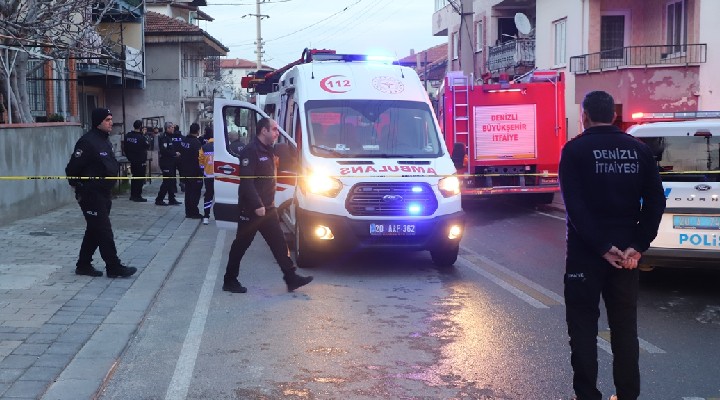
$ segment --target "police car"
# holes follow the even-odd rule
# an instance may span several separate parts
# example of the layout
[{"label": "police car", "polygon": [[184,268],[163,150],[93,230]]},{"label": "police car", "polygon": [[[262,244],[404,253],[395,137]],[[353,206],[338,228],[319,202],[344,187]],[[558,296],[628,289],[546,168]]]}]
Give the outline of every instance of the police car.
[{"label": "police car", "polygon": [[[646,143],[654,153],[663,183],[666,200],[666,209],[660,224],[658,235],[641,259],[641,269],[651,269],[655,267],[697,267],[720,268],[720,192],[720,112],[685,112],[681,113],[660,113],[635,115],[638,119],[662,121],[631,126],[627,133]],[[696,118],[691,120],[678,119]]]}]

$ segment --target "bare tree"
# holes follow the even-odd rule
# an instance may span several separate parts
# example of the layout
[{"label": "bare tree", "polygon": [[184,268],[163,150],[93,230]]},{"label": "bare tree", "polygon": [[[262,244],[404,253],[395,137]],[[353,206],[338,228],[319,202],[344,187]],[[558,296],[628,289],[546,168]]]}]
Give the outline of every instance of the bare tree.
[{"label": "bare tree", "polygon": [[29,61],[38,59],[50,61],[79,57],[98,58],[116,57],[109,50],[118,45],[110,39],[117,36],[105,30],[101,37],[97,32],[98,25],[109,12],[117,7],[118,0],[0,0],[0,77],[5,98],[5,107],[12,112],[11,118],[13,122],[32,122],[28,93],[28,75],[33,72],[32,68],[42,68],[42,63],[32,63]]}]

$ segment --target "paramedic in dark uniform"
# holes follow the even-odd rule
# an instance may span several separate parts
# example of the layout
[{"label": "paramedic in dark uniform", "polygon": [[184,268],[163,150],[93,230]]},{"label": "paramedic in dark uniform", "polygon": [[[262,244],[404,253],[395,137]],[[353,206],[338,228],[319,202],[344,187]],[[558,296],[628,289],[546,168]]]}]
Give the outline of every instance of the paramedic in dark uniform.
[{"label": "paramedic in dark uniform", "polygon": [[109,278],[130,276],[137,272],[137,268],[124,266],[118,257],[109,215],[111,208],[111,191],[117,180],[103,178],[117,178],[119,170],[119,164],[114,155],[113,148],[108,138],[113,126],[112,115],[108,109],[98,108],[92,111],[91,118],[92,128],[77,141],[72,155],[66,167],[66,176],[71,177],[85,177],[101,179],[69,179],[69,184],[75,188],[76,197],[86,222],[86,229],[81,245],[75,272],[77,275],[102,276],[102,272],[95,269],[92,264],[92,257],[99,247],[100,254],[106,265],[106,273]]},{"label": "paramedic in dark uniform", "polygon": [[[134,130],[125,134],[124,145],[124,152],[130,163],[132,178],[130,185],[130,200],[137,202],[147,202],[147,199],[142,197],[142,189],[146,174],[147,151],[150,147],[144,133],[144,128],[141,120],[136,120],[133,124]],[[144,179],[139,179],[141,177]]]},{"label": "paramedic in dark uniform", "polygon": [[[158,140],[159,166],[162,172],[163,179],[158,193],[155,200],[155,204],[160,206],[173,205],[179,205],[183,203],[177,201],[175,197],[177,190],[175,182],[176,178],[177,161],[180,155],[178,148],[173,143],[173,133],[175,125],[171,122],[166,122],[164,132],[158,136]],[[164,201],[166,194],[168,197],[168,204]]]},{"label": "paramedic in dark uniform", "polygon": [[191,123],[188,135],[182,138],[181,147],[181,155],[179,161],[179,169],[181,178],[185,186],[185,218],[200,219],[204,216],[199,212],[198,205],[200,200],[202,187],[203,171],[200,166],[199,158],[201,147],[199,136],[200,126],[196,123]]},{"label": "paramedic in dark uniform", "polygon": [[559,172],[560,184],[567,214],[567,235],[566,272],[564,278],[564,293],[573,372],[573,387],[578,400],[599,400],[603,397],[596,385],[598,371],[597,342],[600,295],[604,300],[607,317],[612,336],[613,376],[618,400],[636,400],[640,393],[639,350],[637,329],[638,261],[657,234],[659,223],[665,207],[665,197],[656,162],[651,151],[646,145],[612,125],[615,118],[614,100],[607,92],[594,91],[587,94],[582,103],[582,121],[585,131],[567,143],[562,150]]},{"label": "paramedic in dark uniform", "polygon": [[281,228],[278,214],[274,202],[276,187],[276,171],[273,147],[279,135],[278,125],[273,119],[263,118],[257,122],[257,133],[250,143],[242,149],[239,155],[240,165],[240,179],[238,199],[239,217],[237,232],[231,247],[224,277],[223,291],[235,293],[244,293],[248,290],[241,285],[238,279],[240,263],[246,251],[251,244],[257,232],[261,233],[283,273],[283,278],[286,283],[288,291],[292,291],[311,282],[314,277],[297,275]]}]

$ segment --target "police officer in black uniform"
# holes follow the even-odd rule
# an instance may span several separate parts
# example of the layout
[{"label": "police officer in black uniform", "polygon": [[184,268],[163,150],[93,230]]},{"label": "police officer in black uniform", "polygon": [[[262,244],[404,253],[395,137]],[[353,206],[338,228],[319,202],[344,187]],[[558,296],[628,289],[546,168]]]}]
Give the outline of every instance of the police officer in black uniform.
[{"label": "police officer in black uniform", "polygon": [[[141,120],[136,120],[133,124],[134,130],[129,132],[125,135],[124,146],[124,152],[130,163],[131,174],[133,178],[130,184],[130,200],[137,202],[147,202],[147,199],[142,197],[142,188],[145,180],[147,156],[147,151],[149,148],[149,144],[143,132],[144,128]],[[143,177],[142,180],[137,178]]]},{"label": "police officer in black uniform", "polygon": [[[179,205],[183,203],[176,200],[175,196],[177,191],[176,186],[177,164],[180,154],[179,150],[181,146],[173,144],[173,134],[175,125],[171,122],[165,122],[165,131],[159,135],[158,140],[159,166],[162,172],[163,179],[159,191],[155,200],[155,204],[160,206],[173,205]],[[168,197],[169,203],[164,202],[166,194]]]},{"label": "police officer in black uniform", "polygon": [[200,126],[196,123],[192,123],[188,135],[183,137],[181,143],[181,154],[179,164],[180,175],[185,186],[185,218],[202,219],[203,215],[199,213],[198,204],[201,196],[203,171],[200,166],[199,159],[199,155],[201,147],[199,136]]},{"label": "police officer in black uniform", "polygon": [[637,330],[638,261],[657,234],[659,223],[665,208],[665,198],[656,162],[651,151],[645,144],[621,131],[612,124],[616,116],[613,98],[607,92],[595,91],[587,94],[582,103],[582,120],[585,131],[566,144],[562,151],[559,172],[560,184],[567,214],[567,236],[566,273],[564,277],[566,313],[573,371],[573,386],[578,400],[599,400],[603,397],[596,385],[598,371],[597,342],[600,295],[604,299],[610,329],[612,334],[613,374],[618,400],[636,400],[640,393],[639,350]]},{"label": "police officer in black uniform", "polygon": [[[118,257],[109,215],[111,208],[111,191],[115,183],[115,179],[103,179],[118,177],[119,164],[114,155],[113,148],[108,138],[113,126],[112,115],[108,109],[98,108],[92,111],[91,118],[92,128],[77,141],[72,155],[66,167],[66,175],[70,177],[69,182],[75,189],[76,197],[86,222],[86,228],[80,250],[75,272],[79,275],[102,276],[102,272],[95,269],[92,264],[92,258],[97,248],[106,264],[106,273],[109,278],[130,276],[137,272],[137,268],[124,266]],[[92,179],[71,179],[84,177]]]},{"label": "police officer in black uniform", "polygon": [[[182,143],[184,136],[181,131],[179,125],[175,125],[172,134],[172,140],[175,151],[181,154],[182,152]],[[175,191],[177,194],[177,190],[178,184],[181,191],[185,193],[185,185],[182,179],[176,179],[172,182],[175,187]],[[179,164],[180,162],[179,157],[176,161],[176,169],[178,173],[180,172],[179,168],[180,168]]]},{"label": "police officer in black uniform", "polygon": [[248,290],[239,283],[238,278],[241,259],[251,244],[257,232],[261,233],[283,273],[288,291],[292,291],[311,282],[314,277],[297,275],[280,225],[279,218],[274,202],[276,183],[275,157],[273,147],[279,135],[278,124],[273,120],[266,117],[257,122],[257,134],[239,155],[240,165],[240,178],[238,204],[240,214],[236,236],[232,244],[224,277],[223,291],[235,293],[244,293]]}]

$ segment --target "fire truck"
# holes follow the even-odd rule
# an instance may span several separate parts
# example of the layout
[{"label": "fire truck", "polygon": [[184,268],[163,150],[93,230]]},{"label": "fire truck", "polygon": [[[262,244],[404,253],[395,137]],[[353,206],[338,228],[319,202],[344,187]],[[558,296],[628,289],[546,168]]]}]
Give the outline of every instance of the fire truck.
[{"label": "fire truck", "polygon": [[522,194],[534,202],[546,204],[551,202],[559,187],[557,175],[561,148],[566,141],[565,85],[563,72],[548,70],[534,70],[514,80],[502,79],[497,83],[475,85],[473,81],[459,71],[450,72],[446,77],[438,95],[438,114],[447,147],[452,150],[452,155],[461,183],[461,195],[465,198],[479,197],[502,194]]}]

